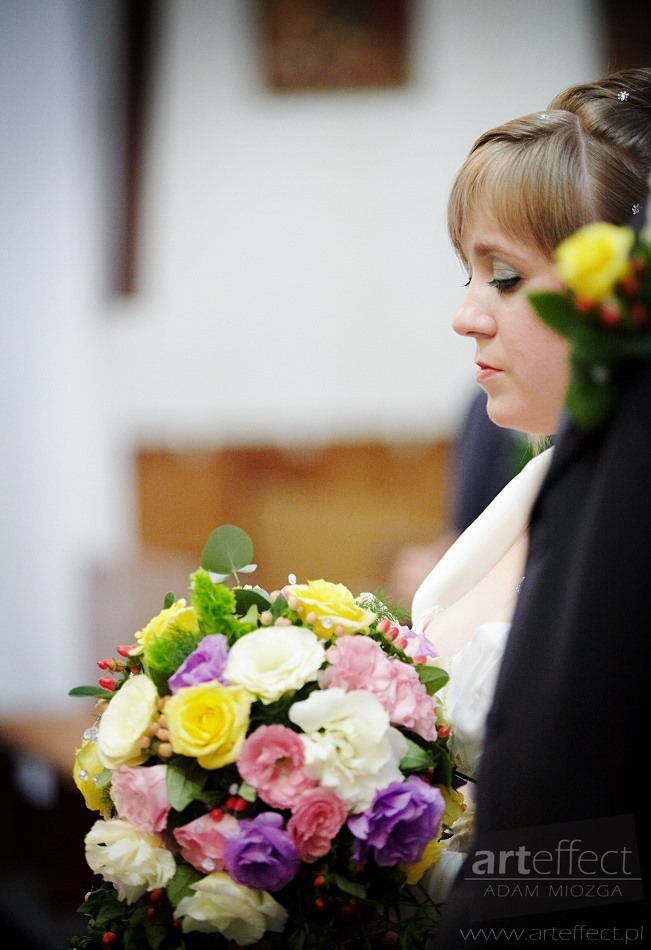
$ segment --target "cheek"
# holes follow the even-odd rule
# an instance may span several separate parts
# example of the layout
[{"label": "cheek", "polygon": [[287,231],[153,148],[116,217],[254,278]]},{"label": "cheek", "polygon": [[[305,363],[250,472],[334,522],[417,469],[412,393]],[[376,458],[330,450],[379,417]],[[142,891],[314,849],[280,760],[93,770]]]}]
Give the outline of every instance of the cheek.
[{"label": "cheek", "polygon": [[554,333],[544,326],[541,332],[536,333],[528,361],[521,365],[526,374],[520,377],[521,391],[527,410],[525,431],[541,434],[550,434],[556,430],[565,399],[570,376],[569,349],[568,341]]},{"label": "cheek", "polygon": [[531,367],[532,375],[539,379],[540,384],[546,384],[552,392],[565,391],[569,380],[569,344],[567,340],[544,326],[539,325],[537,331],[534,343],[534,359]]}]

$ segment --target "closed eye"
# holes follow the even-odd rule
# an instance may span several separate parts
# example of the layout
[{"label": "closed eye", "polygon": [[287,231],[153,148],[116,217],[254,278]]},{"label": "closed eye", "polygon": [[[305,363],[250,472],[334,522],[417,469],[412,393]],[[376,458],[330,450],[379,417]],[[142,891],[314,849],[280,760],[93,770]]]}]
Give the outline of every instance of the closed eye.
[{"label": "closed eye", "polygon": [[519,275],[516,275],[511,277],[499,278],[495,277],[488,282],[489,286],[493,287],[501,294],[507,294],[516,290],[522,279]]}]

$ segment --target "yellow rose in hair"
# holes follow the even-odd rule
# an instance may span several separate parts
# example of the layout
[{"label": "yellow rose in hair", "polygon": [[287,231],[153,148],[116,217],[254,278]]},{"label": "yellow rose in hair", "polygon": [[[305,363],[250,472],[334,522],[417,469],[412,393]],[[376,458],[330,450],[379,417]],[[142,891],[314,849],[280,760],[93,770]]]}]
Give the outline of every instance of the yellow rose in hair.
[{"label": "yellow rose in hair", "polygon": [[556,269],[560,278],[577,297],[590,303],[599,303],[613,294],[615,285],[631,272],[630,254],[634,241],[634,233],[631,228],[599,222],[586,225],[560,244],[556,251]]},{"label": "yellow rose in hair", "polygon": [[165,716],[173,751],[178,754],[196,758],[200,766],[208,770],[220,768],[235,761],[242,745],[249,725],[250,709],[254,696],[241,686],[225,686],[213,681],[207,683],[182,688],[168,700],[165,706]]},{"label": "yellow rose in hair", "polygon": [[295,598],[299,606],[299,612],[303,620],[311,625],[316,635],[326,640],[340,634],[368,633],[370,626],[377,618],[376,614],[358,605],[352,593],[343,584],[335,584],[321,579],[302,584],[289,585],[283,589],[283,593],[291,604],[290,598]]}]

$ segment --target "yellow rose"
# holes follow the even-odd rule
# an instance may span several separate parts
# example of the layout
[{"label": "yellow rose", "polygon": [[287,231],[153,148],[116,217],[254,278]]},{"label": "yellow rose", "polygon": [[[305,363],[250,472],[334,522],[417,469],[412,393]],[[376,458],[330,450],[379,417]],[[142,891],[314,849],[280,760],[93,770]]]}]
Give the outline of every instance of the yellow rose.
[{"label": "yellow rose", "polygon": [[421,878],[425,872],[438,863],[442,852],[446,849],[446,843],[437,838],[431,840],[426,847],[419,861],[409,865],[405,864],[402,867],[406,874],[407,883],[414,886]]},{"label": "yellow rose", "polygon": [[148,758],[150,753],[141,747],[141,740],[149,734],[149,728],[157,713],[158,694],[154,684],[145,674],[138,674],[126,681],[119,691],[114,694],[100,720],[98,729],[97,750],[100,762],[107,768],[115,769],[124,764],[132,766],[140,764]]},{"label": "yellow rose", "polygon": [[300,614],[303,620],[308,623],[319,637],[329,639],[336,635],[342,634],[368,633],[370,625],[378,618],[376,614],[359,606],[350,591],[343,584],[335,584],[322,579],[302,584],[296,584],[285,587],[283,591],[288,600],[293,597],[298,601]]},{"label": "yellow rose", "polygon": [[99,812],[103,818],[108,819],[112,811],[110,801],[102,788],[97,788],[94,779],[105,769],[99,758],[96,743],[86,740],[80,749],[76,750],[73,772],[73,778],[76,786],[83,796],[88,809]]},{"label": "yellow rose", "polygon": [[634,241],[634,233],[631,228],[600,222],[587,225],[561,243],[556,250],[556,269],[560,278],[578,298],[597,304],[612,295],[616,284],[630,273],[631,267],[629,257]]},{"label": "yellow rose", "polygon": [[187,606],[186,600],[182,598],[177,600],[168,608],[163,609],[160,613],[150,620],[148,624],[135,634],[138,646],[130,651],[130,655],[140,655],[148,644],[166,630],[171,624],[180,629],[186,630],[191,633],[197,633],[199,629],[197,617],[193,608]]},{"label": "yellow rose", "polygon": [[450,826],[459,819],[466,810],[467,806],[464,800],[463,794],[457,790],[443,785],[438,785],[437,787],[443,796],[445,801],[445,808],[441,820],[441,828]]},{"label": "yellow rose", "polygon": [[250,707],[254,696],[241,686],[225,686],[212,681],[207,683],[182,688],[166,702],[165,711],[172,749],[176,753],[196,758],[202,767],[210,770],[219,768],[235,761],[244,740],[249,724]]},{"label": "yellow rose", "polygon": [[448,847],[449,839],[441,840],[441,835],[446,827],[450,827],[463,813],[467,808],[461,792],[443,785],[437,785],[445,800],[445,808],[440,823],[438,835],[428,843],[419,861],[409,865],[403,865],[407,878],[407,883],[411,885],[416,884],[427,870],[437,864],[443,851]]}]

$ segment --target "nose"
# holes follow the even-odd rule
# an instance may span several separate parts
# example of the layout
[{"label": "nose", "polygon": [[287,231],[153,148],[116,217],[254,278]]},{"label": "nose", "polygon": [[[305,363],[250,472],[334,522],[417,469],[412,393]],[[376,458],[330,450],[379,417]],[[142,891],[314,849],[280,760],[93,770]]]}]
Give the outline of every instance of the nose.
[{"label": "nose", "polygon": [[480,293],[472,287],[471,283],[460,307],[452,320],[452,328],[458,335],[471,337],[486,336],[493,336],[496,331],[496,325],[494,320],[483,303]]}]

